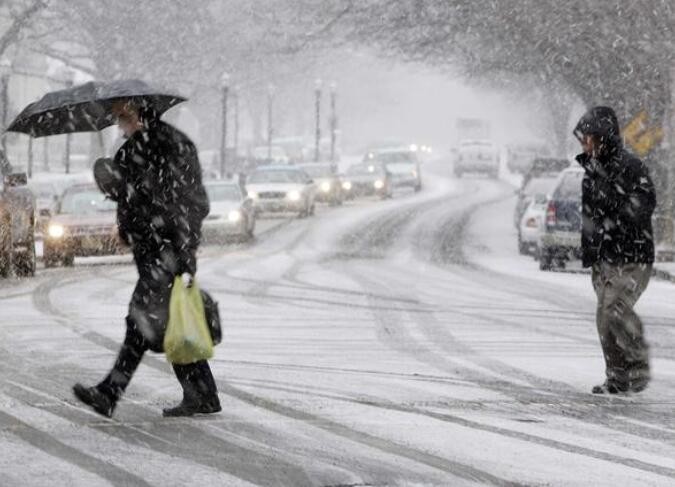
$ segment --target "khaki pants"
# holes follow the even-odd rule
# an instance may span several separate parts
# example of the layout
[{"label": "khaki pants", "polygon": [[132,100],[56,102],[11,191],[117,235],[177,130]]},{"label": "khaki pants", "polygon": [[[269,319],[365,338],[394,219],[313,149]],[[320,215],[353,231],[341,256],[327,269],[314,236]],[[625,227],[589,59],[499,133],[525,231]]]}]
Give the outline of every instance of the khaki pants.
[{"label": "khaki pants", "polygon": [[645,340],[642,322],[633,309],[639,298],[647,287],[652,273],[652,264],[636,264],[614,265],[600,262],[592,267],[592,281],[598,300],[596,319],[597,328],[605,359],[607,379],[635,387],[646,384],[649,380],[649,355],[648,346]]}]

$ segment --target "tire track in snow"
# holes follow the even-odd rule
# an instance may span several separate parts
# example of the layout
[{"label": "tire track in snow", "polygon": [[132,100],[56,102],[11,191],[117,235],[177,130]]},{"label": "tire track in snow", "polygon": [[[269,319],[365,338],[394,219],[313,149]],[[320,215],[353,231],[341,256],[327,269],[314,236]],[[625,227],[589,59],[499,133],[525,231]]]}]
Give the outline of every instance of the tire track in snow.
[{"label": "tire track in snow", "polygon": [[[284,417],[300,421],[319,428],[329,433],[391,455],[398,456],[426,466],[434,468],[465,480],[499,486],[518,485],[512,482],[476,468],[417,450],[395,442],[352,429],[339,423],[277,402],[267,398],[250,393],[232,385],[228,381],[217,380],[219,393],[226,395]],[[118,343],[98,333],[73,324],[51,303],[50,296],[51,290],[61,286],[62,282],[58,279],[46,283],[36,289],[35,304],[37,309],[54,318],[56,322],[89,341],[116,353],[120,347]],[[164,361],[149,356],[144,358],[144,364],[162,372],[173,375],[172,371]],[[137,432],[126,432],[120,439],[132,439],[140,444],[152,443],[144,435],[138,436]],[[201,464],[204,460],[196,456],[184,457],[185,451],[171,453]],[[225,468],[224,472],[241,478],[239,473]],[[214,437],[209,441],[224,442],[220,437]],[[286,485],[310,485],[300,482],[283,484]],[[218,463],[206,465],[216,468],[223,469]],[[204,431],[198,430],[194,434],[204,436]],[[183,427],[181,434],[186,434]],[[241,458],[248,458],[244,454]]]}]

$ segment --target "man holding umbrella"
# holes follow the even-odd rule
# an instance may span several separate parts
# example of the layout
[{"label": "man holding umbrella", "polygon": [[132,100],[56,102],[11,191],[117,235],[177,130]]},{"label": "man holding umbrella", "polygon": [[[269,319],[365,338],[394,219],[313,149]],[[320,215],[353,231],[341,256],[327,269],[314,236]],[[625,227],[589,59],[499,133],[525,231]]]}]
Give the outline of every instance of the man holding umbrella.
[{"label": "man holding umbrella", "polygon": [[[195,146],[188,137],[170,125],[159,120],[161,114],[186,98],[161,91],[140,80],[118,80],[109,82],[94,81],[67,89],[48,93],[40,100],[27,106],[9,126],[8,131],[22,132],[34,137],[101,130],[117,122],[127,140],[117,153],[114,160],[100,159],[95,164],[94,175],[99,188],[118,204],[118,222],[120,237],[131,246],[139,276],[129,307],[125,340],[112,370],[98,385],[89,388],[76,383],[73,390],[77,398],[101,414],[110,417],[146,351],[162,352],[172,286],[177,275],[191,284],[197,269],[196,256],[203,220],[209,212],[209,203],[201,178],[201,170]],[[188,416],[198,413],[214,413],[221,410],[215,382],[207,362],[201,361],[191,364],[173,366],[184,391],[182,402],[176,407],[163,410],[164,416]]]},{"label": "man holding umbrella", "polygon": [[[159,120],[159,115],[146,99],[131,99],[118,100],[112,106],[112,111],[127,140],[112,160],[98,160],[93,171],[100,189],[118,203],[118,221],[120,237],[131,246],[139,275],[139,279],[132,297],[126,322],[126,337],[112,371],[95,387],[86,387],[76,383],[73,390],[77,398],[103,415],[111,416],[146,350],[161,352],[167,322],[171,290],[175,277],[181,275],[189,285],[196,272],[196,253],[199,242],[202,221],[209,212],[208,198],[201,181],[201,171],[195,146],[185,135],[170,125]],[[177,406],[163,411],[164,416],[188,416],[198,413],[213,413],[221,410],[215,382],[207,361],[200,361],[192,364],[172,366],[184,390],[183,401]]]}]

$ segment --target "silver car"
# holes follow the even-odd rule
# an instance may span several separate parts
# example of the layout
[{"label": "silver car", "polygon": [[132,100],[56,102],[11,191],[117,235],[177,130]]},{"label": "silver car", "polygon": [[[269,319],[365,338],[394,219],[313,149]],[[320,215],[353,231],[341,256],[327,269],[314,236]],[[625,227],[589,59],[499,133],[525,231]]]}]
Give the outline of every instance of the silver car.
[{"label": "silver car", "polygon": [[303,171],[296,167],[285,165],[281,166],[268,166],[260,167],[251,174],[247,180],[246,187],[249,196],[253,201],[254,207],[257,213],[296,213],[301,217],[313,215],[315,210],[316,186],[313,180]]},{"label": "silver car", "polygon": [[217,243],[232,238],[242,241],[253,239],[256,222],[256,216],[252,200],[246,196],[238,183],[231,181],[214,181],[205,183],[205,187],[209,198],[210,211],[203,223],[202,228],[203,239],[207,243]]}]

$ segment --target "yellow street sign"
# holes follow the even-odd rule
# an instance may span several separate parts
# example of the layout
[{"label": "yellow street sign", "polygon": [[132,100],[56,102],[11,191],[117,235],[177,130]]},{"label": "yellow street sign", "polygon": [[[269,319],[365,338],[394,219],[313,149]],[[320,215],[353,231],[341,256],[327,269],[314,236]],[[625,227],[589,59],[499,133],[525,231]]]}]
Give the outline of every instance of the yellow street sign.
[{"label": "yellow street sign", "polygon": [[654,148],[660,144],[664,137],[664,131],[662,127],[657,126],[649,127],[648,122],[649,117],[646,111],[641,111],[623,128],[623,135],[626,142],[640,157],[644,157],[650,153]]}]

